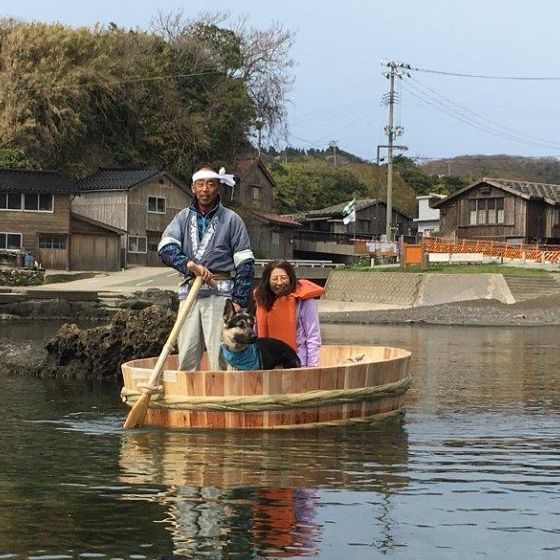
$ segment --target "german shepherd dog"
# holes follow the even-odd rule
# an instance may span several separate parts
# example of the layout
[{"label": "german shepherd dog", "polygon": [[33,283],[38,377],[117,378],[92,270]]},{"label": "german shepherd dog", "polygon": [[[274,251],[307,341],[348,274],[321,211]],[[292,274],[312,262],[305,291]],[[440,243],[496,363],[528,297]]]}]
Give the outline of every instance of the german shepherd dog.
[{"label": "german shepherd dog", "polygon": [[220,352],[219,360],[221,370],[237,370],[244,371],[260,369],[268,370],[280,367],[285,369],[302,367],[298,355],[290,346],[280,340],[272,338],[257,338],[254,332],[254,317],[247,309],[235,310],[232,302],[229,298],[225,304],[223,316],[224,324],[222,335],[223,342]]}]

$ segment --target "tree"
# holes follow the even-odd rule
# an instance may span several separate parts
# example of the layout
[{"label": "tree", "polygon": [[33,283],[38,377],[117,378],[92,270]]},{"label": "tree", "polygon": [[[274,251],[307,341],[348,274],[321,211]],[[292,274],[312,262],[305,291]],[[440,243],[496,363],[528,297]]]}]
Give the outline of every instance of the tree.
[{"label": "tree", "polygon": [[245,85],[252,104],[251,127],[266,131],[267,141],[285,135],[287,94],[293,82],[289,69],[295,64],[289,53],[294,41],[294,35],[281,25],[276,23],[264,30],[248,27],[246,17],[232,23],[230,29],[225,28],[230,14],[223,12],[201,14],[196,20],[185,17],[182,9],[166,14],[160,13],[153,22],[154,31],[159,34],[174,48],[194,48],[195,57],[192,61],[196,69],[209,56],[208,45],[203,39],[212,29],[215,34],[212,38],[211,44],[214,52],[228,53],[232,56],[220,59],[224,64],[222,69],[231,78],[237,78]]}]

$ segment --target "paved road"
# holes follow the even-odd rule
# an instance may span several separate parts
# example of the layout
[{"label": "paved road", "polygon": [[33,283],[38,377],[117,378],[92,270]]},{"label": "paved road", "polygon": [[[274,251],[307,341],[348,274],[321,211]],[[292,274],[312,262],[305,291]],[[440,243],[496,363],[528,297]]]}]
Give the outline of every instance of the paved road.
[{"label": "paved road", "polygon": [[96,274],[95,277],[65,282],[25,288],[25,291],[86,291],[128,293],[151,288],[176,290],[181,280],[180,274],[167,268],[151,267],[133,267],[122,271]]}]

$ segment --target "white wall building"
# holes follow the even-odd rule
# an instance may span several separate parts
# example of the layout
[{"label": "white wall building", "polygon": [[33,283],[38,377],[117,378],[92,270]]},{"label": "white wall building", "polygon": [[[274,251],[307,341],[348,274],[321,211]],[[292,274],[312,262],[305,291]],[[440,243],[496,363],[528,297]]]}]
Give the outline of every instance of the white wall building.
[{"label": "white wall building", "polygon": [[424,235],[429,236],[431,232],[435,232],[439,230],[439,221],[440,211],[437,209],[430,208],[430,202],[436,200],[444,199],[446,195],[442,195],[433,193],[429,193],[428,195],[417,196],[418,213],[418,217],[414,219],[418,226],[418,234],[424,236]]}]

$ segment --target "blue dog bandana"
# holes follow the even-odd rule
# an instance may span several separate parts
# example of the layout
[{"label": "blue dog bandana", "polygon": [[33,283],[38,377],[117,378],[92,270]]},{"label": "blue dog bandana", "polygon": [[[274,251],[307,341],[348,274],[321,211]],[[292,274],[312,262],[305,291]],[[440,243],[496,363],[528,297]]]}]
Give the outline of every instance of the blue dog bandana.
[{"label": "blue dog bandana", "polygon": [[248,371],[261,369],[261,365],[260,356],[256,344],[249,344],[246,349],[240,352],[232,352],[225,347],[224,342],[221,345],[221,350],[225,359],[234,367],[239,370]]}]

